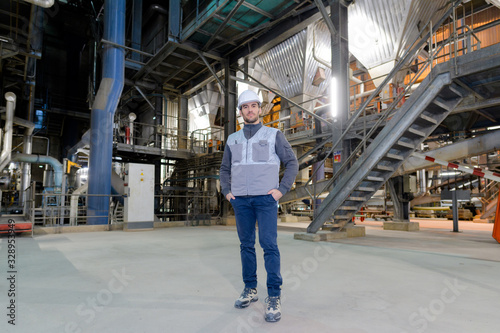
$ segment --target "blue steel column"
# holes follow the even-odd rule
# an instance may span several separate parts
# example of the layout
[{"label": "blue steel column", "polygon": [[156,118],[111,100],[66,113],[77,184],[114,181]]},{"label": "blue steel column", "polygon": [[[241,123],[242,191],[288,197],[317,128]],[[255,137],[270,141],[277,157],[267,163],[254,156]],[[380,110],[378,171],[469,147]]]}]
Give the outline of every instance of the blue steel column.
[{"label": "blue steel column", "polygon": [[[123,89],[124,79],[124,50],[104,43],[103,62],[103,73],[101,83],[95,99],[91,115],[91,135],[89,165],[89,177],[88,224],[108,224],[109,204],[109,197],[111,190],[112,153],[113,143],[113,130],[114,114]],[[125,0],[107,0],[105,4],[104,19],[104,31],[103,38],[119,45],[125,45]]]}]

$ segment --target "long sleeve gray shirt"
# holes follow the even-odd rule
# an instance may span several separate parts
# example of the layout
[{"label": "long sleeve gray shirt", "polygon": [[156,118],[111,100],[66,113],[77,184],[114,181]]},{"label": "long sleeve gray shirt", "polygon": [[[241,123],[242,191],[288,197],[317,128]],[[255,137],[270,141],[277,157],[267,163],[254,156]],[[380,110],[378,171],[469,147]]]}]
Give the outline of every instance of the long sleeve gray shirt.
[{"label": "long sleeve gray shirt", "polygon": [[[285,168],[285,171],[279,185],[278,190],[283,194],[287,193],[290,189],[298,172],[298,161],[290,145],[281,131],[277,131],[276,138],[275,151]],[[224,151],[223,158],[220,169],[220,177],[221,191],[224,196],[231,192],[231,167],[232,155],[229,146],[226,145]],[[248,141],[263,125],[259,123],[257,124],[245,124],[243,129],[245,137]]]}]

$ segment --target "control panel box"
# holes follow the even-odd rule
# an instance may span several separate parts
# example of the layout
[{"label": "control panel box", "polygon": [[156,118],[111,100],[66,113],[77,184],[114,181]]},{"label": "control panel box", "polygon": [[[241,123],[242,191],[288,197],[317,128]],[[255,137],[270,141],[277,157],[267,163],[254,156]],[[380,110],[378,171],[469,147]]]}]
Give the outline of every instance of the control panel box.
[{"label": "control panel box", "polygon": [[125,173],[124,186],[126,196],[124,202],[124,218],[125,224],[124,229],[152,229],[154,225],[154,177],[155,169],[154,165],[130,163],[125,165]]}]

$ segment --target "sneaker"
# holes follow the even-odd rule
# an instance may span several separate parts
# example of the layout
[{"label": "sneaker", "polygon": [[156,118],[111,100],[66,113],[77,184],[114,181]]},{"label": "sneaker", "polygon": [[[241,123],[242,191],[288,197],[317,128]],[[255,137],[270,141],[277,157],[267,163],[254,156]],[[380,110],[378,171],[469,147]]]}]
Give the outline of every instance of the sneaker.
[{"label": "sneaker", "polygon": [[236,301],[234,305],[237,308],[245,308],[249,306],[251,302],[254,302],[258,300],[257,288],[244,288],[244,289],[240,296]]},{"label": "sneaker", "polygon": [[276,322],[280,320],[281,318],[281,305],[280,296],[275,296],[273,297],[267,297],[266,299],[266,303],[265,320],[268,322]]}]

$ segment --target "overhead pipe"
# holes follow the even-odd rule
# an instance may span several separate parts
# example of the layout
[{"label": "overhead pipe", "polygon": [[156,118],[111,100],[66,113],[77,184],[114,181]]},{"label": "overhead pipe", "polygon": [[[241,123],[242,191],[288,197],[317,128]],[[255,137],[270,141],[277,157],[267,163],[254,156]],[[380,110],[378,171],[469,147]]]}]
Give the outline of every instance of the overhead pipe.
[{"label": "overhead pipe", "polygon": [[[465,140],[439,148],[424,152],[428,156],[437,157],[443,160],[460,160],[472,156],[476,156],[488,153],[499,149],[500,135],[500,130],[496,130],[489,133],[470,139]],[[400,175],[414,172],[418,170],[431,167],[436,164],[413,155],[408,158],[398,170],[395,175]]]},{"label": "overhead pipe", "polygon": [[24,0],[24,1],[44,8],[49,8],[53,6],[55,1],[56,0]]},{"label": "overhead pipe", "polygon": [[13,122],[14,114],[16,103],[16,95],[10,91],[5,94],[6,104],[6,120],[4,132],[3,147],[2,151],[0,155],[0,172],[10,163],[11,159],[12,140],[13,126]]},{"label": "overhead pipe", "polygon": [[412,156],[417,158],[441,165],[451,169],[455,169],[473,175],[498,182],[500,182],[500,174],[496,172],[492,172],[472,165],[453,163],[435,158],[431,156],[415,152]]},{"label": "overhead pipe", "polygon": [[[89,175],[88,224],[94,225],[99,224],[108,224],[109,206],[109,196],[111,192],[111,181],[114,115],[123,90],[124,83],[125,55],[124,49],[110,44],[104,43],[102,80],[94,102],[91,117],[91,132],[89,166]],[[118,0],[112,1],[106,0],[104,10],[104,31],[103,38],[113,43],[120,45],[125,45],[125,0]]]},{"label": "overhead pipe", "polygon": [[54,170],[54,187],[59,189],[63,188],[62,187],[63,165],[56,158],[49,156],[44,155],[32,154],[17,153],[12,156],[12,161],[17,162],[33,163],[42,164],[46,164],[51,165]]}]

